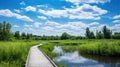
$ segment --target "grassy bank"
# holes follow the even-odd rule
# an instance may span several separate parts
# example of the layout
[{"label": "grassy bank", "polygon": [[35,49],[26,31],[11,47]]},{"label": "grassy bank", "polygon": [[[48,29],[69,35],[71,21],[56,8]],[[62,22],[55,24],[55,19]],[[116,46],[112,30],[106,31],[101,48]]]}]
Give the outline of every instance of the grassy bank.
[{"label": "grassy bank", "polygon": [[24,67],[25,62],[27,58],[28,52],[30,47],[39,43],[35,41],[24,42],[26,41],[16,41],[14,42],[0,42],[0,67]]},{"label": "grassy bank", "polygon": [[84,45],[80,45],[78,49],[80,52],[81,53],[93,55],[106,56],[120,56],[120,50],[119,52],[120,48],[120,41],[118,40],[94,40],[96,41],[92,40],[94,41],[88,41],[88,44]]},{"label": "grassy bank", "polygon": [[107,56],[120,56],[120,50],[119,52],[120,46],[120,41],[119,43],[120,40],[115,40],[111,39],[107,40],[106,39],[102,40],[98,40],[92,39],[94,40],[55,40],[47,41],[43,44],[46,44],[40,48],[44,51],[42,52],[44,52],[49,56],[52,58],[51,52],[53,55],[52,51],[54,46],[57,45],[62,46],[63,50],[66,51],[73,51],[78,50],[80,53],[92,55]]}]

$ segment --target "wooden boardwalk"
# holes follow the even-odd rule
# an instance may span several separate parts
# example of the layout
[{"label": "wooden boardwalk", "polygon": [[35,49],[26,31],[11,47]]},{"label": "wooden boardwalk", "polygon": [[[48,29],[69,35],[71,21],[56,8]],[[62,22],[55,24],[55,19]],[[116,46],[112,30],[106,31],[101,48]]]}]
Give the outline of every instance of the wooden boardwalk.
[{"label": "wooden boardwalk", "polygon": [[47,58],[46,55],[43,54],[38,48],[38,46],[42,46],[40,45],[42,44],[31,47],[28,55],[25,67],[57,67],[50,61],[51,60]]}]

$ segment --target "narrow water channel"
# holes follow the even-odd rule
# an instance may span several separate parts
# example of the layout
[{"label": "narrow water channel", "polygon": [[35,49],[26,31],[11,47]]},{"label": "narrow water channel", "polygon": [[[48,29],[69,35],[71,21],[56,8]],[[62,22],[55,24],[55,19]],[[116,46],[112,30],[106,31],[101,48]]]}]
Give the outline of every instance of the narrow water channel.
[{"label": "narrow water channel", "polygon": [[54,48],[53,52],[57,53],[60,55],[56,57],[55,56],[54,61],[58,63],[66,66],[67,67],[120,67],[120,58],[118,57],[104,57],[98,56],[84,55],[80,54],[78,51],[66,52],[59,46],[54,46]]}]

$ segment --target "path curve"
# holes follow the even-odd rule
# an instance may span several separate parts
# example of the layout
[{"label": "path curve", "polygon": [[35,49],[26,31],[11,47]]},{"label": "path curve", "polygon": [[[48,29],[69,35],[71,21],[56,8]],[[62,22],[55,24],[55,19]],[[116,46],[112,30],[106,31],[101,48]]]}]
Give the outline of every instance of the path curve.
[{"label": "path curve", "polygon": [[32,47],[31,47],[28,55],[25,67],[56,67],[47,56],[43,54],[41,50],[38,49],[38,46],[41,46],[42,44],[38,45]]}]

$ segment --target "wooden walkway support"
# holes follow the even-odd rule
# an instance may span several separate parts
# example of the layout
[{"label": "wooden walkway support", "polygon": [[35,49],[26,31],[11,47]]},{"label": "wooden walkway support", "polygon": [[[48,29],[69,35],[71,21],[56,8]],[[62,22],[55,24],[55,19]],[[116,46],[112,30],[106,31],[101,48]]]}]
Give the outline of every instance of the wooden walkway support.
[{"label": "wooden walkway support", "polygon": [[25,67],[57,67],[54,63],[54,62],[49,59],[46,55],[42,53],[43,52],[39,50],[38,47],[39,46],[43,45],[41,44],[39,45],[38,45],[31,47],[28,55]]}]

